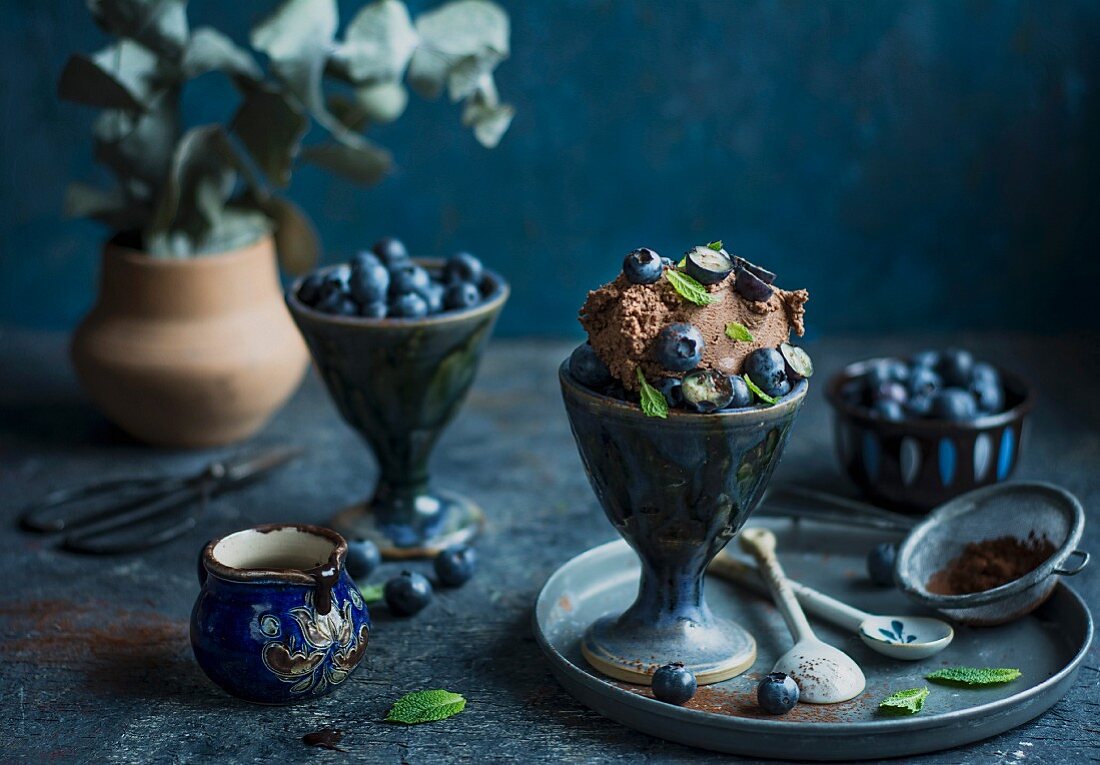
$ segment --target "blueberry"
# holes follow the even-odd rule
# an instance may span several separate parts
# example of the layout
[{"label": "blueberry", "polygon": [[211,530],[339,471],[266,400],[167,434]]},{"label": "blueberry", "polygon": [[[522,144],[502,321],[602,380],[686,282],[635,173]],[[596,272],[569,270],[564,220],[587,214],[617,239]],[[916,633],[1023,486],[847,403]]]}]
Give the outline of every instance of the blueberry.
[{"label": "blueberry", "polygon": [[873,390],[886,383],[893,382],[907,382],[909,375],[909,368],[905,363],[895,359],[883,359],[872,364],[866,373],[867,380]]},{"label": "blueberry", "polygon": [[693,697],[697,689],[697,682],[694,674],[681,663],[673,663],[662,666],[655,671],[652,678],[652,691],[655,699],[670,704],[680,705],[685,703]]},{"label": "blueberry", "polygon": [[738,409],[748,407],[753,404],[753,395],[744,379],[739,376],[731,376],[730,378],[732,396],[730,403],[724,408],[729,409]]},{"label": "blueberry", "polygon": [[767,348],[763,348],[752,352],[744,361],[744,371],[761,390],[768,395],[777,397],[785,395],[790,391],[790,383],[786,374],[786,362],[778,350]]},{"label": "blueberry", "polygon": [[424,297],[431,284],[431,277],[424,268],[410,261],[396,264],[389,269],[390,278],[389,293],[390,297],[394,297],[411,292],[417,293]]},{"label": "blueberry", "polygon": [[706,369],[697,369],[685,375],[682,381],[682,392],[685,404],[689,410],[701,413],[710,413],[727,407],[733,399],[732,383],[729,376],[723,373]]},{"label": "blueberry", "polygon": [[407,571],[403,571],[400,575],[391,578],[385,583],[383,594],[386,603],[392,614],[399,616],[411,616],[417,613],[427,606],[432,597],[433,591],[431,584],[427,578],[420,574]]},{"label": "blueberry", "polygon": [[665,267],[660,256],[650,248],[638,248],[627,254],[624,259],[622,269],[628,281],[634,284],[652,284],[659,280]]},{"label": "blueberry", "polygon": [[625,388],[618,380],[614,380],[603,388],[602,391],[603,395],[619,400],[624,401],[630,400]]},{"label": "blueberry", "polygon": [[771,285],[761,279],[754,273],[742,267],[736,271],[735,289],[744,298],[751,301],[767,301],[772,295],[774,291]]},{"label": "blueberry", "polygon": [[938,365],[940,358],[940,352],[933,350],[924,350],[912,356],[909,361],[911,368],[923,367],[933,369]]},{"label": "blueberry", "polygon": [[773,284],[776,278],[776,274],[762,267],[756,265],[738,256],[735,260],[735,268],[747,271],[755,276],[760,280],[769,285]]},{"label": "blueberry", "polygon": [[304,278],[298,290],[297,295],[299,301],[308,306],[314,307],[321,297],[324,280],[321,274],[314,273]]},{"label": "blueberry", "polygon": [[421,318],[427,316],[429,312],[429,307],[427,301],[419,294],[415,292],[407,292],[396,297],[389,305],[389,311],[391,316],[401,318]]},{"label": "blueberry", "polygon": [[588,342],[577,347],[572,353],[569,360],[569,371],[573,378],[582,385],[593,390],[599,391],[612,383],[612,376],[607,366],[599,357]]},{"label": "blueberry", "polygon": [[379,257],[372,252],[364,250],[360,251],[353,255],[350,261],[350,265],[351,269],[362,268],[377,264],[385,266]]},{"label": "blueberry", "polygon": [[445,286],[433,280],[422,295],[425,299],[428,305],[430,314],[438,313],[444,310],[444,302]]},{"label": "blueberry", "polygon": [[924,418],[929,416],[931,409],[932,394],[918,394],[910,397],[904,406],[905,411],[910,417],[919,418]]},{"label": "blueberry", "polygon": [[390,273],[376,258],[371,261],[359,260],[353,264],[349,278],[349,290],[352,297],[362,305],[384,301],[391,281]]},{"label": "blueberry", "polygon": [[358,315],[365,318],[373,318],[378,319],[386,317],[388,312],[386,303],[382,302],[373,302],[375,303],[360,304],[358,310]]},{"label": "blueberry", "polygon": [[671,258],[665,257],[661,258],[662,265],[666,268],[671,268],[675,267],[675,262]]},{"label": "blueberry", "polygon": [[813,364],[809,354],[801,348],[785,342],[780,345],[779,350],[785,361],[788,379],[795,382],[813,375]]},{"label": "blueberry", "polygon": [[868,387],[864,378],[859,377],[845,381],[841,386],[839,390],[840,397],[847,403],[853,406],[861,406],[865,405],[868,395]]},{"label": "blueberry", "polygon": [[434,571],[440,583],[449,587],[459,587],[466,583],[473,575],[477,566],[477,557],[476,552],[473,548],[463,545],[458,545],[448,548],[438,553],[434,560]]},{"label": "blueberry", "polygon": [[906,387],[899,382],[891,381],[882,384],[872,392],[873,400],[876,401],[888,400],[893,401],[899,404],[904,404],[908,399],[908,391]]},{"label": "blueberry", "polygon": [[894,573],[897,550],[897,544],[884,542],[878,544],[868,552],[866,563],[868,575],[872,582],[881,587],[894,587]]},{"label": "blueberry", "polygon": [[365,581],[370,575],[381,564],[381,557],[379,549],[375,543],[368,539],[354,539],[347,542],[346,569],[351,577],[358,581]]},{"label": "blueberry", "polygon": [[467,282],[456,282],[447,287],[443,297],[444,307],[449,310],[455,310],[473,307],[479,303],[481,298],[480,292],[474,284]]},{"label": "blueberry", "polygon": [[1004,407],[1005,399],[1004,392],[999,382],[989,379],[979,379],[969,388],[975,398],[978,411],[984,414],[992,414],[1000,412]]},{"label": "blueberry", "polygon": [[685,254],[685,264],[684,271],[701,284],[708,285],[716,284],[724,280],[733,270],[733,261],[724,250],[714,250],[707,246],[695,246]]},{"label": "blueberry", "polygon": [[965,387],[969,385],[974,364],[973,357],[968,351],[957,349],[949,349],[943,352],[936,367],[936,371],[940,374],[946,386],[953,387]]},{"label": "blueberry", "polygon": [[910,371],[907,387],[910,397],[917,396],[929,396],[942,387],[943,383],[939,375],[929,366],[913,366]]},{"label": "blueberry", "polygon": [[467,252],[459,252],[448,259],[444,266],[443,273],[443,279],[446,284],[451,284],[457,282],[468,282],[474,285],[480,284],[485,270],[480,260]]},{"label": "blueberry", "polygon": [[971,382],[972,386],[981,381],[988,381],[1000,385],[1000,375],[996,368],[992,365],[987,363],[975,363],[972,369],[971,376]]},{"label": "blueberry", "polygon": [[315,307],[317,310],[334,315],[353,316],[358,315],[358,305],[345,293],[333,290],[324,294]]},{"label": "blueberry", "polygon": [[896,400],[883,398],[876,400],[872,406],[872,410],[875,414],[888,421],[901,421],[905,419],[905,410],[901,402]]},{"label": "blueberry", "polygon": [[661,392],[669,406],[673,408],[681,406],[684,402],[682,386],[682,382],[679,378],[671,377],[663,377],[658,379],[657,383],[654,387]]},{"label": "blueberry", "polygon": [[932,396],[929,416],[935,419],[954,421],[966,421],[974,418],[978,415],[977,403],[973,395],[969,391],[952,387],[943,389]]},{"label": "blueberry", "polygon": [[689,323],[674,323],[664,327],[659,333],[655,341],[654,350],[655,358],[662,367],[670,371],[685,372],[695,368],[701,360],[705,344],[703,337],[699,330]]},{"label": "blueberry", "polygon": [[373,253],[389,268],[395,264],[408,258],[408,252],[403,242],[395,238],[389,237],[384,237],[376,242],[372,248]]},{"label": "blueberry", "polygon": [[765,676],[758,685],[757,692],[758,704],[763,711],[769,714],[778,715],[785,714],[795,707],[799,699],[800,690],[796,682],[789,676],[780,672],[773,672]]}]

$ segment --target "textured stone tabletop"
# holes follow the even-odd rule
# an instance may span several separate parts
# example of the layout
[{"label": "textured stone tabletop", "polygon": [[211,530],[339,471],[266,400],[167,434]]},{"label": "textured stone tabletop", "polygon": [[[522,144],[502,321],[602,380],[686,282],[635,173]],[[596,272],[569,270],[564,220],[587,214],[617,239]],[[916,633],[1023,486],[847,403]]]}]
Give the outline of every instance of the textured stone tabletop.
[{"label": "textured stone tabletop", "polygon": [[[205,539],[261,522],[318,521],[369,492],[375,471],[367,450],[340,420],[313,374],[254,444],[300,444],[308,453],[260,484],[214,500],[197,530],[169,544],[141,554],[96,559],[58,552],[48,540],[17,531],[14,520],[22,505],[50,490],[108,477],[195,470],[215,456],[234,451],[176,453],[142,447],[108,426],[83,399],[68,367],[63,336],[0,331],[0,578],[0,652],[4,727],[0,761],[51,762],[542,762],[669,763],[714,761],[717,756],[632,732],[587,710],[558,687],[531,636],[531,608],[538,589],[554,568],[585,549],[615,538],[586,482],[560,402],[555,369],[570,347],[560,342],[493,341],[466,407],[441,441],[433,464],[436,481],[478,499],[490,521],[480,545],[482,570],[465,589],[442,592],[417,618],[401,620],[376,607],[371,645],[363,666],[338,691],[315,703],[289,707],[253,706],[228,697],[208,682],[193,660],[186,632],[196,590],[195,555]],[[988,336],[950,339],[981,356],[1028,374],[1042,393],[1017,476],[1060,483],[1080,498],[1091,515],[1082,547],[1100,553],[1100,389],[1099,338]],[[1012,732],[963,748],[913,759],[925,763],[1074,763],[1100,760],[1100,657],[1094,645],[1070,694],[1042,717]],[[852,491],[834,465],[827,407],[817,384],[798,422],[777,478]],[[469,698],[464,714],[432,725],[401,727],[380,723],[394,698],[424,688],[448,688]],[[924,346],[930,339],[837,338],[809,344],[821,380],[848,360]],[[324,727],[343,729],[345,754],[305,747],[300,737]],[[1095,565],[1071,582],[1095,610],[1100,603],[1100,578]]]}]

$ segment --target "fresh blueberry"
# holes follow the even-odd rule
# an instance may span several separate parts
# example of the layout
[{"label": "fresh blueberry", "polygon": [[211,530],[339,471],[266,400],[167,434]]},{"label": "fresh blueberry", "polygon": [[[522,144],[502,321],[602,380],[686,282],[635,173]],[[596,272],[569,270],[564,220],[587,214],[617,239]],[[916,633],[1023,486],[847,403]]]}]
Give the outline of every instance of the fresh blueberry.
[{"label": "fresh blueberry", "polygon": [[399,575],[391,578],[384,584],[383,595],[390,612],[398,616],[411,616],[417,613],[427,606],[432,597],[433,591],[430,581],[422,574],[404,571]]},{"label": "fresh blueberry", "polygon": [[866,564],[869,577],[876,585],[883,587],[894,587],[894,574],[897,550],[897,544],[884,542],[876,545],[868,554]]},{"label": "fresh blueberry", "polygon": [[931,411],[932,399],[932,394],[921,394],[911,396],[904,406],[905,410],[910,417],[917,418],[923,418],[928,417]]},{"label": "fresh blueberry", "polygon": [[869,384],[873,390],[888,382],[907,382],[909,375],[909,368],[905,363],[895,359],[881,359],[873,364],[865,373]]},{"label": "fresh blueberry", "polygon": [[971,381],[972,385],[976,384],[981,381],[988,381],[1000,385],[1000,375],[996,368],[992,365],[987,363],[975,363],[972,369],[971,376]]},{"label": "fresh blueberry", "polygon": [[733,399],[732,383],[729,375],[709,369],[697,369],[685,375],[682,381],[682,392],[686,408],[692,411],[702,413],[710,413],[727,407]]},{"label": "fresh blueberry", "polygon": [[747,271],[755,276],[760,280],[769,285],[773,284],[776,278],[776,274],[762,267],[756,265],[737,256],[734,260],[735,268]]},{"label": "fresh blueberry", "polygon": [[349,316],[354,316],[358,315],[358,305],[345,293],[332,290],[325,293],[315,307],[319,311],[334,315]]},{"label": "fresh blueberry", "polygon": [[467,282],[473,285],[478,285],[483,279],[484,269],[480,260],[471,254],[464,252],[460,252],[448,259],[444,266],[443,273],[443,279],[446,284],[451,284],[457,282]]},{"label": "fresh blueberry", "polygon": [[390,277],[389,294],[391,298],[410,292],[419,293],[423,298],[431,284],[431,279],[426,269],[410,261],[392,266],[389,271]]},{"label": "fresh blueberry", "polygon": [[352,270],[358,268],[362,268],[377,264],[385,266],[377,255],[370,251],[363,250],[358,252],[352,257],[349,264]]},{"label": "fresh blueberry", "polygon": [[457,545],[446,549],[437,554],[433,563],[436,576],[440,583],[449,587],[459,587],[466,583],[473,575],[477,566],[477,558],[476,551],[471,547],[463,545]]},{"label": "fresh blueberry", "polygon": [[438,313],[444,310],[444,302],[445,286],[438,282],[432,281],[422,295],[425,299],[429,307],[429,313],[432,314]]},{"label": "fresh blueberry", "polygon": [[911,368],[923,367],[933,369],[938,365],[940,358],[940,352],[933,350],[924,350],[912,356],[909,361]]},{"label": "fresh blueberry", "polygon": [[365,581],[370,575],[381,564],[381,555],[378,547],[372,540],[360,538],[349,540],[347,544],[346,567],[348,574],[354,579],[361,582]]},{"label": "fresh blueberry", "polygon": [[657,383],[654,387],[661,392],[670,408],[678,407],[684,403],[684,399],[682,387],[682,382],[679,378],[671,377],[663,377],[658,379]]},{"label": "fresh blueberry", "polygon": [[322,294],[322,289],[324,282],[322,275],[318,273],[314,273],[304,278],[297,292],[298,300],[308,306],[315,306],[320,299]]},{"label": "fresh blueberry", "polygon": [[661,258],[662,265],[666,268],[673,268],[675,265],[674,261],[670,258],[666,257]]},{"label": "fresh blueberry", "polygon": [[910,371],[907,387],[910,397],[919,396],[929,396],[942,387],[942,378],[929,366],[913,366]]},{"label": "fresh blueberry", "polygon": [[634,284],[652,284],[659,280],[664,270],[664,265],[660,256],[654,250],[647,248],[639,248],[632,251],[625,256],[622,268],[627,280]]},{"label": "fresh blueberry", "polygon": [[954,421],[964,421],[973,419],[978,415],[977,403],[973,395],[969,391],[952,387],[943,389],[932,396],[929,416],[935,419]]},{"label": "fresh blueberry", "polygon": [[654,347],[655,358],[662,367],[670,371],[685,372],[695,368],[701,360],[705,344],[703,337],[699,330],[689,323],[674,323],[664,327],[657,336]]},{"label": "fresh blueberry", "polygon": [[390,272],[376,259],[369,260],[357,260],[353,265],[349,278],[349,291],[354,300],[362,305],[384,301],[391,281]]},{"label": "fresh blueberry", "polygon": [[868,388],[866,381],[862,376],[844,381],[839,390],[840,397],[847,403],[853,406],[863,406],[867,402],[868,394]]},{"label": "fresh blueberry", "polygon": [[619,400],[624,401],[630,400],[625,388],[618,380],[614,380],[603,388],[602,391],[603,395]]},{"label": "fresh blueberry", "polygon": [[389,312],[385,302],[373,302],[375,303],[360,304],[358,310],[358,315],[365,318],[372,318],[376,319],[385,318]]},{"label": "fresh blueberry", "polygon": [[577,347],[572,353],[569,360],[569,372],[576,381],[588,388],[598,391],[612,383],[612,376],[607,366],[599,357],[588,342]]},{"label": "fresh blueberry", "polygon": [[983,414],[992,414],[1000,412],[1004,408],[1005,398],[1003,389],[999,383],[990,379],[979,379],[969,388],[975,398],[978,411]]},{"label": "fresh blueberry", "polygon": [[949,349],[943,352],[936,367],[936,371],[940,374],[946,386],[965,388],[970,384],[974,363],[973,356],[967,351],[959,349]]},{"label": "fresh blueberry", "polygon": [[738,409],[752,406],[754,397],[752,393],[744,379],[739,376],[731,376],[730,378],[732,396],[730,403],[724,408],[729,409]]},{"label": "fresh blueberry", "polygon": [[875,401],[872,407],[872,411],[883,419],[890,421],[901,421],[905,419],[905,410],[901,402],[891,399],[883,398]]},{"label": "fresh blueberry", "polygon": [[767,395],[778,397],[785,395],[790,391],[790,383],[786,374],[786,362],[778,350],[767,348],[762,348],[754,351],[745,359],[743,372]]},{"label": "fresh blueberry", "polygon": [[453,310],[469,308],[479,304],[481,297],[480,291],[474,284],[467,282],[456,282],[447,287],[443,297],[444,307],[449,310]]},{"label": "fresh blueberry", "polygon": [[429,312],[429,306],[426,300],[419,294],[415,292],[407,292],[394,298],[389,305],[389,312],[391,316],[401,318],[421,318],[427,316]]},{"label": "fresh blueberry", "polygon": [[775,291],[772,286],[747,269],[743,267],[737,270],[735,282],[735,289],[744,298],[751,301],[767,301]]},{"label": "fresh blueberry", "polygon": [[899,404],[904,404],[908,399],[908,392],[906,387],[899,382],[891,381],[882,384],[871,393],[875,401],[888,400],[893,401]]},{"label": "fresh blueberry", "polygon": [[796,682],[789,676],[780,672],[773,672],[765,676],[758,685],[757,692],[758,704],[763,711],[769,714],[778,715],[785,714],[795,707],[799,700],[800,690]]},{"label": "fresh blueberry", "polygon": [[658,668],[654,673],[652,679],[652,691],[655,699],[670,704],[679,705],[684,704],[694,696],[697,689],[697,682],[694,674],[681,663],[672,663]]},{"label": "fresh blueberry", "polygon": [[385,266],[390,267],[401,261],[405,260],[409,257],[408,252],[402,241],[392,237],[384,237],[376,242],[372,248],[373,253],[380,259]]},{"label": "fresh blueberry", "polygon": [[708,285],[716,284],[722,281],[732,272],[734,264],[732,260],[724,250],[714,250],[707,246],[695,246],[685,254],[685,264],[684,271],[701,284]]},{"label": "fresh blueberry", "polygon": [[332,292],[336,292],[345,295],[349,294],[349,287],[350,269],[346,266],[339,266],[330,270],[323,275],[321,290],[322,299]]}]

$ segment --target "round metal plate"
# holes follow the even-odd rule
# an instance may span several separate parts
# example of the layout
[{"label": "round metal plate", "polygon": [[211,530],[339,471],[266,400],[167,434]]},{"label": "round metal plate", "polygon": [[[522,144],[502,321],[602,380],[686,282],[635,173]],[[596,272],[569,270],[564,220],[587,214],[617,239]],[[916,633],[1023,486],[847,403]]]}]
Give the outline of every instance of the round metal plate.
[{"label": "round metal plate", "polygon": [[[648,688],[605,677],[587,665],[579,649],[583,631],[594,619],[627,606],[635,596],[640,567],[632,550],[621,540],[597,547],[567,562],[550,577],[539,595],[534,616],[535,634],[559,681],[570,693],[598,713],[646,733],[693,746],[742,755],[791,759],[836,761],[903,756],[951,748],[1004,732],[1042,714],[1068,691],[1092,639],[1093,623],[1084,601],[1063,583],[1043,606],[1020,621],[994,628],[958,627],[955,640],[945,652],[920,662],[895,662],[868,649],[856,636],[813,621],[817,635],[848,653],[861,665],[868,679],[865,692],[847,703],[825,706],[801,704],[782,718],[762,714],[755,702],[755,684],[791,642],[781,617],[771,604],[724,581],[708,576],[706,596],[717,616],[733,617],[756,637],[758,658],[746,674],[703,689],[683,708],[654,701]],[[875,542],[896,539],[881,532],[761,518],[749,523],[767,526],[778,534],[780,558],[789,576],[874,613],[925,614],[895,590],[874,588],[865,575],[864,555]],[[955,688],[928,683],[923,676],[945,665],[1018,667],[1024,677],[1003,686],[980,689]],[[931,690],[922,713],[902,718],[882,715],[877,708],[879,700],[900,689],[927,686]]]}]

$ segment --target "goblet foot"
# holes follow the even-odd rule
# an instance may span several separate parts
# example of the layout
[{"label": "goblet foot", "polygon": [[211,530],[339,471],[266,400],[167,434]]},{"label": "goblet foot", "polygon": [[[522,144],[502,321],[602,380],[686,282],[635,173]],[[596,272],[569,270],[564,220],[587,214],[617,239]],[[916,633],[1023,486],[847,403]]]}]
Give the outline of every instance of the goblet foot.
[{"label": "goblet foot", "polygon": [[756,642],[751,634],[735,622],[710,616],[706,623],[683,620],[672,625],[648,627],[640,625],[634,620],[627,621],[615,615],[607,615],[594,622],[585,632],[581,645],[583,656],[595,669],[613,678],[640,685],[650,685],[656,669],[666,664],[680,662],[694,673],[699,685],[713,684],[737,676],[752,666],[756,657]]},{"label": "goblet foot", "polygon": [[376,543],[384,559],[431,558],[445,548],[470,541],[480,532],[484,524],[484,513],[473,501],[455,493],[442,490],[416,496],[413,511],[398,512],[376,499],[351,505],[330,519],[329,526],[348,539],[368,539]]}]

